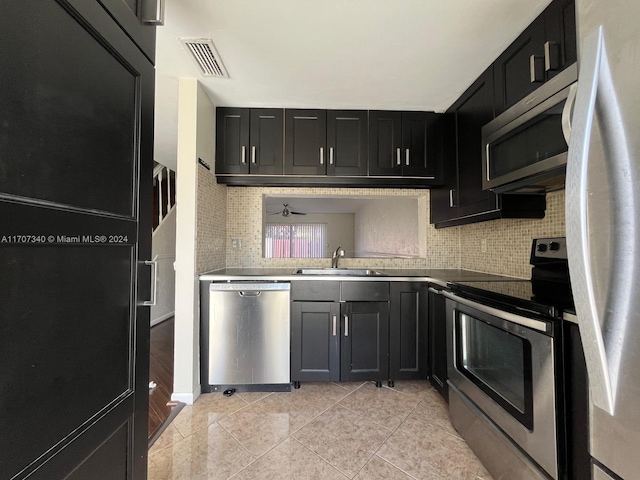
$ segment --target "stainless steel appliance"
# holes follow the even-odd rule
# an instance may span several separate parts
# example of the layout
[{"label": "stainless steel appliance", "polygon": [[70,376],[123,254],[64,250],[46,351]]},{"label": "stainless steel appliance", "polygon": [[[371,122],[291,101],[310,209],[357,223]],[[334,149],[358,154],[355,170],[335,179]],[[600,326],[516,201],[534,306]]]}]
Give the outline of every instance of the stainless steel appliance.
[{"label": "stainless steel appliance", "polygon": [[575,94],[578,67],[574,64],[487,124],[482,128],[483,150],[483,188],[492,190],[498,193],[540,193],[563,188],[564,184],[570,128],[570,114]]},{"label": "stainless steel appliance", "polygon": [[637,85],[640,74],[640,34],[638,30],[640,3],[635,0],[576,0],[579,41],[579,85],[576,96],[567,168],[566,195],[566,230],[572,286],[588,370],[590,391],[590,450],[593,461],[593,479],[613,478],[635,479],[640,477],[640,408],[640,285],[640,134],[640,90]]},{"label": "stainless steel appliance", "polygon": [[201,301],[201,380],[202,390],[208,392],[234,388],[240,391],[290,391],[290,283],[253,282],[209,283],[205,281],[202,290],[204,297]]},{"label": "stainless steel appliance", "polygon": [[573,307],[569,283],[565,238],[534,239],[531,252],[532,276],[531,281],[455,283],[449,286],[446,308],[450,413],[452,423],[473,449],[491,474],[498,479],[564,479],[570,467],[566,458],[567,444],[573,442],[565,420],[565,398],[562,312]]}]

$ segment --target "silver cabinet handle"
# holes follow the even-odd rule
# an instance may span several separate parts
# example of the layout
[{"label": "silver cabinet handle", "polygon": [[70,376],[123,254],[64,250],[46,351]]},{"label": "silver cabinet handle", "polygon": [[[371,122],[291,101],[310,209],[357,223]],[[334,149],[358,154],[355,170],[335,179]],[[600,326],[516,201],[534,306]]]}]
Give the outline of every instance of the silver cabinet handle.
[{"label": "silver cabinet handle", "polygon": [[428,287],[428,291],[433,293],[436,294],[441,295],[442,293],[443,292],[432,287]]},{"label": "silver cabinet handle", "polygon": [[577,83],[575,83],[570,86],[567,99],[563,108],[561,120],[563,135],[568,146],[571,132],[571,118],[575,102],[577,86]]},{"label": "silver cabinet handle", "polygon": [[253,147],[252,145],[251,160],[254,165],[256,162],[256,149],[255,144]]},{"label": "silver cabinet handle", "polygon": [[246,164],[246,146],[243,145],[241,148],[241,160],[242,164]]},{"label": "silver cabinet handle", "polygon": [[544,80],[544,58],[536,55],[530,55],[530,83],[543,82]]},{"label": "silver cabinet handle", "polygon": [[143,23],[153,25],[164,25],[164,20],[165,4],[164,0],[142,0],[142,10],[141,14]]},{"label": "silver cabinet handle", "polygon": [[490,181],[490,143],[485,144],[485,153],[486,161],[485,159],[486,173],[486,177],[487,181]]},{"label": "silver cabinet handle", "polygon": [[151,285],[151,301],[143,301],[143,306],[155,306],[157,301],[157,289],[158,267],[157,256],[156,259],[149,261],[144,261],[145,265],[152,266],[153,270]]},{"label": "silver cabinet handle", "polygon": [[411,150],[407,149],[405,151],[405,160],[406,166],[409,166],[410,164],[410,151]]},{"label": "silver cabinet handle", "polygon": [[329,164],[332,165],[334,164],[334,148],[332,147],[330,147],[329,152]]},{"label": "silver cabinet handle", "polygon": [[397,148],[396,151],[397,166],[401,165],[401,153],[400,148]]},{"label": "silver cabinet handle", "polygon": [[324,163],[324,148],[322,147],[320,147],[319,152],[319,159],[320,165],[323,165]]},{"label": "silver cabinet handle", "polygon": [[544,61],[545,71],[554,71],[560,69],[560,46],[557,42],[547,41],[544,45]]},{"label": "silver cabinet handle", "polygon": [[333,325],[332,326],[332,335],[335,336],[337,335],[337,316],[335,315],[333,315],[332,320]]},{"label": "silver cabinet handle", "polygon": [[346,315],[344,315],[345,325],[345,337],[348,337],[349,335],[349,317]]},{"label": "silver cabinet handle", "polygon": [[[584,40],[568,155],[566,177],[566,233],[569,268],[571,272],[571,283],[584,350],[592,401],[594,405],[610,414],[614,414],[624,339],[633,312],[637,312],[640,306],[632,279],[636,274],[634,267],[640,260],[635,243],[639,235],[637,221],[640,210],[640,199],[638,169],[629,153],[625,130],[610,71],[601,26]],[[591,195],[602,187],[588,188],[588,173],[596,169],[599,173],[603,164],[608,177],[599,181],[608,183],[610,203],[625,208],[613,208],[608,220],[612,224],[606,246],[612,253],[605,265],[595,249],[598,240],[589,236],[589,211],[598,211],[599,203],[609,204]],[[590,147],[596,109],[602,145],[601,153],[593,153],[605,161],[591,162]],[[616,288],[609,288],[605,299],[596,293],[601,283],[595,284],[595,277]]]},{"label": "silver cabinet handle", "polygon": [[454,194],[454,189],[450,189],[449,192],[449,206],[451,207],[455,207]]}]

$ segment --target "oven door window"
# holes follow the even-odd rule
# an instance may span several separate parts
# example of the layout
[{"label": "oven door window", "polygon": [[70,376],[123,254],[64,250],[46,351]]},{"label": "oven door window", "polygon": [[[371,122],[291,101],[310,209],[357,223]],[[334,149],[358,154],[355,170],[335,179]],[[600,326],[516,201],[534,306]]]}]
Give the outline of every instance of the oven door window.
[{"label": "oven door window", "polygon": [[533,428],[533,413],[532,406],[533,396],[532,385],[531,344],[525,339],[457,310],[456,315],[456,359],[457,369],[524,426],[530,430]]}]

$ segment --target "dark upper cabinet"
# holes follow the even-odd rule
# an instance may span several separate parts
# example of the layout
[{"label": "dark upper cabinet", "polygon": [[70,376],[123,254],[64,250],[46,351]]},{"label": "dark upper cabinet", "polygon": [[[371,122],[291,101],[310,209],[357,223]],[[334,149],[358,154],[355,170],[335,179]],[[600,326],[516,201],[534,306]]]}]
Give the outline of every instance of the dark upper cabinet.
[{"label": "dark upper cabinet", "polygon": [[577,38],[575,4],[575,0],[554,0],[544,12],[545,34],[545,51],[544,55],[545,63],[546,79],[550,79],[558,73],[577,61]]},{"label": "dark upper cabinet", "polygon": [[219,107],[216,114],[216,174],[253,174],[276,175],[283,174],[283,109],[259,109],[231,108]]},{"label": "dark upper cabinet", "polygon": [[285,174],[306,175],[325,175],[327,159],[326,144],[326,110],[319,110],[286,109],[285,114]]},{"label": "dark upper cabinet", "polygon": [[153,64],[155,60],[156,34],[156,29],[153,24],[145,22],[145,16],[149,14],[144,7],[145,0],[99,0],[102,5],[129,36]]},{"label": "dark upper cabinet", "polygon": [[431,203],[430,214],[431,222],[439,228],[500,218],[543,218],[546,206],[545,195],[498,195],[490,191],[484,191],[482,185],[482,152],[481,127],[494,118],[493,87],[493,70],[490,66],[446,112],[441,121],[443,146],[442,153],[445,175],[444,182],[446,187],[430,190]]},{"label": "dark upper cabinet", "polygon": [[249,173],[254,174],[275,175],[279,175],[283,173],[283,109],[251,109],[249,162]]},{"label": "dark upper cabinet", "polygon": [[326,174],[336,176],[367,175],[368,155],[368,111],[333,111],[329,110],[327,114],[327,132],[326,143],[327,149]]},{"label": "dark upper cabinet", "polygon": [[406,112],[384,111],[369,111],[369,148],[370,152],[369,169],[369,175],[392,176],[405,176],[426,177],[436,179],[441,175],[442,164],[437,161],[434,144],[436,139],[436,128],[439,115],[432,112]]},{"label": "dark upper cabinet", "polygon": [[250,110],[241,108],[217,108],[216,115],[216,173],[249,173],[249,166],[247,162],[247,148],[249,144],[250,124]]},{"label": "dark upper cabinet", "polygon": [[576,61],[577,57],[576,36],[575,4],[574,0],[554,0],[545,10],[498,58],[494,63],[495,87],[495,113],[498,115],[533,91],[539,86]]},{"label": "dark upper cabinet", "polygon": [[389,380],[401,380],[426,379],[428,363],[428,335],[427,331],[428,311],[428,285],[420,282],[390,282],[389,345]]}]

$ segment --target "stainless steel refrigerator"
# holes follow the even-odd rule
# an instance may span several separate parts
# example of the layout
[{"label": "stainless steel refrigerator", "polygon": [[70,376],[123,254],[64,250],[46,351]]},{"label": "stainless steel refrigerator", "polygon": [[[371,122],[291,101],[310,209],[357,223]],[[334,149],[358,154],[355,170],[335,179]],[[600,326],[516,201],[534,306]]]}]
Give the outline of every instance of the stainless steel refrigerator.
[{"label": "stainless steel refrigerator", "polygon": [[594,480],[622,478],[626,480],[640,479],[640,0],[576,0],[579,50],[579,80],[573,114],[566,182],[566,233],[568,245],[570,274],[589,377],[590,401],[590,447]]}]

